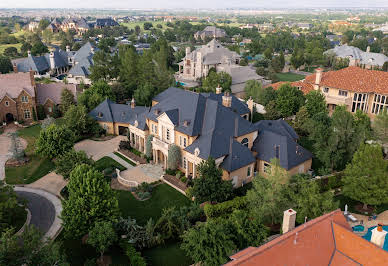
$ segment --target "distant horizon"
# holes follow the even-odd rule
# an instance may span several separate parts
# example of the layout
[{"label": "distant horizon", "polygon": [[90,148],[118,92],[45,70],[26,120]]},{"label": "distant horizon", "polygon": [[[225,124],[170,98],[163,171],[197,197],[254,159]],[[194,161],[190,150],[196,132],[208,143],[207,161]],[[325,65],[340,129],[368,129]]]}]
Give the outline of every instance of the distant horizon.
[{"label": "distant horizon", "polygon": [[125,0],[111,0],[108,2],[104,0],[86,0],[82,1],[76,0],[68,0],[64,2],[54,2],[50,0],[13,0],[12,2],[3,0],[0,4],[0,9],[13,9],[17,8],[30,9],[115,9],[156,9],[160,10],[167,9],[218,9],[220,10],[229,8],[238,9],[280,9],[311,9],[318,8],[341,9],[361,9],[365,8],[370,9],[388,8],[388,0],[344,0],[340,1],[336,0],[296,0],[292,2],[287,0],[274,0],[270,1],[262,0],[199,0],[195,1],[181,0],[145,0],[141,1]]}]

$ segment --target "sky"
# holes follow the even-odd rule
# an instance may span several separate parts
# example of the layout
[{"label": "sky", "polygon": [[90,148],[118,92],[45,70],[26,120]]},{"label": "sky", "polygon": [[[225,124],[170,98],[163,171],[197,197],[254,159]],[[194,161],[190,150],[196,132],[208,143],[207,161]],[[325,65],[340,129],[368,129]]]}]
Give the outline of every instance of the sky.
[{"label": "sky", "polygon": [[326,7],[335,7],[339,8],[348,7],[365,7],[369,8],[378,7],[388,7],[388,0],[67,0],[63,1],[43,0],[0,0],[0,8],[153,8],[157,9],[166,8],[216,8],[220,9],[227,8],[244,8],[248,7],[259,8],[303,8]]}]

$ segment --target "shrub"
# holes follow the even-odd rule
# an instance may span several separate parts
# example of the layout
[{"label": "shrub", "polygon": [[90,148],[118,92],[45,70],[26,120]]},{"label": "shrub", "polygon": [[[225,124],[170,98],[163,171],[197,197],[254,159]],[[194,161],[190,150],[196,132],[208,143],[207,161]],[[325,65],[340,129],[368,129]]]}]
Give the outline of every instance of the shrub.
[{"label": "shrub", "polygon": [[239,210],[244,209],[247,205],[248,203],[246,197],[237,197],[232,200],[226,201],[222,203],[216,204],[215,205],[207,204],[204,207],[204,211],[206,216],[209,218],[224,217],[229,215],[235,210]]},{"label": "shrub", "polygon": [[146,155],[148,158],[152,158],[152,145],[153,135],[148,135],[146,141]]},{"label": "shrub", "polygon": [[131,149],[130,142],[128,141],[120,141],[119,146],[120,149],[125,149],[129,150]]},{"label": "shrub", "polygon": [[42,122],[41,127],[43,129],[45,129],[52,124],[56,123],[55,122],[55,119],[51,117],[49,117],[45,118]]},{"label": "shrub", "polygon": [[181,155],[180,148],[176,145],[174,144],[170,146],[168,150],[168,168],[173,170],[177,169],[178,166],[180,161],[181,161]]},{"label": "shrub", "polygon": [[44,107],[43,105],[38,105],[37,108],[37,116],[38,120],[41,120],[45,118],[46,116],[45,112]]},{"label": "shrub", "polygon": [[167,175],[172,175],[172,176],[176,175],[176,170],[170,169],[166,169],[165,172]]},{"label": "shrub", "polygon": [[151,195],[151,193],[149,192],[145,192],[139,191],[138,193],[137,191],[137,196],[142,200],[149,198]]},{"label": "shrub", "polygon": [[124,249],[126,256],[128,256],[130,262],[129,265],[132,266],[145,266],[147,265],[144,258],[142,256],[141,258],[141,253],[136,251],[136,250],[132,245],[128,243],[125,243],[120,246]]},{"label": "shrub", "polygon": [[152,185],[146,182],[142,182],[138,187],[137,189],[140,191],[145,192],[152,192],[153,187],[152,186]]},{"label": "shrub", "polygon": [[184,183],[188,182],[187,181],[187,177],[185,176],[183,176],[179,179]]}]

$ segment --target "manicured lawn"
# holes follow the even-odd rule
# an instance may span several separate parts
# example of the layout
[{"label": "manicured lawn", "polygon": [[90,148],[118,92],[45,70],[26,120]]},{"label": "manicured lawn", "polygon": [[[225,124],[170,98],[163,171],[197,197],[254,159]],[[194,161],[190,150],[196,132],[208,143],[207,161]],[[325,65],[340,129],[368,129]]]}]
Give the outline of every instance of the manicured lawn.
[{"label": "manicured lawn", "polygon": [[158,246],[151,249],[145,250],[142,252],[142,256],[146,259],[147,265],[156,266],[185,266],[190,265],[193,263],[190,258],[186,257],[185,253],[180,247],[181,243],[174,242],[172,243],[166,243],[163,245]]},{"label": "manicured lawn", "polygon": [[129,216],[136,219],[139,224],[145,224],[151,217],[155,222],[160,217],[163,209],[174,206],[179,207],[190,204],[190,200],[179,192],[172,188],[166,184],[162,184],[157,186],[153,189],[151,198],[145,201],[139,201],[128,191],[118,191],[118,196],[119,206],[121,213],[124,218]]},{"label": "manicured lawn", "polygon": [[277,73],[276,75],[280,82],[281,81],[289,81],[291,82],[301,80],[305,78],[305,76],[297,74],[291,73]]},{"label": "manicured lawn", "polygon": [[130,160],[126,158],[126,157],[117,152],[114,152],[115,156],[116,155],[128,163],[133,166],[136,166],[136,164]]},{"label": "manicured lawn", "polygon": [[39,136],[39,135],[41,128],[40,124],[38,124],[30,127],[24,128],[18,131],[18,136],[21,137],[26,140],[28,144],[26,149],[25,151],[28,156],[34,152],[35,144],[36,141]]},{"label": "manicured lawn", "polygon": [[29,156],[30,160],[26,165],[15,167],[6,167],[5,171],[6,179],[7,184],[30,184],[44,176],[54,170],[55,166],[53,162],[48,159],[42,158],[35,155]]},{"label": "manicured lawn", "polygon": [[126,170],[126,168],[111,158],[106,156],[96,161],[95,166],[96,169],[100,171],[103,171],[104,169],[111,168],[116,168],[122,171]]}]

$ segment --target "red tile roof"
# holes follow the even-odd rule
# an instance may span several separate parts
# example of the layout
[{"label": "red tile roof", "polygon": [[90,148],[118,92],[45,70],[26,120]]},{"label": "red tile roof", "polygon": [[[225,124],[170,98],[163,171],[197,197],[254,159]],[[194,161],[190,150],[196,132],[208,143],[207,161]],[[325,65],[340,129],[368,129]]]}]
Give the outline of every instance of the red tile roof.
[{"label": "red tile roof", "polygon": [[294,265],[312,265],[316,266],[325,265],[382,265],[388,265],[388,253],[352,232],[340,209],[332,212],[312,220],[277,238],[259,247],[255,248],[250,247],[230,257],[233,261],[227,264],[228,266],[236,265],[269,265],[273,266]]}]

